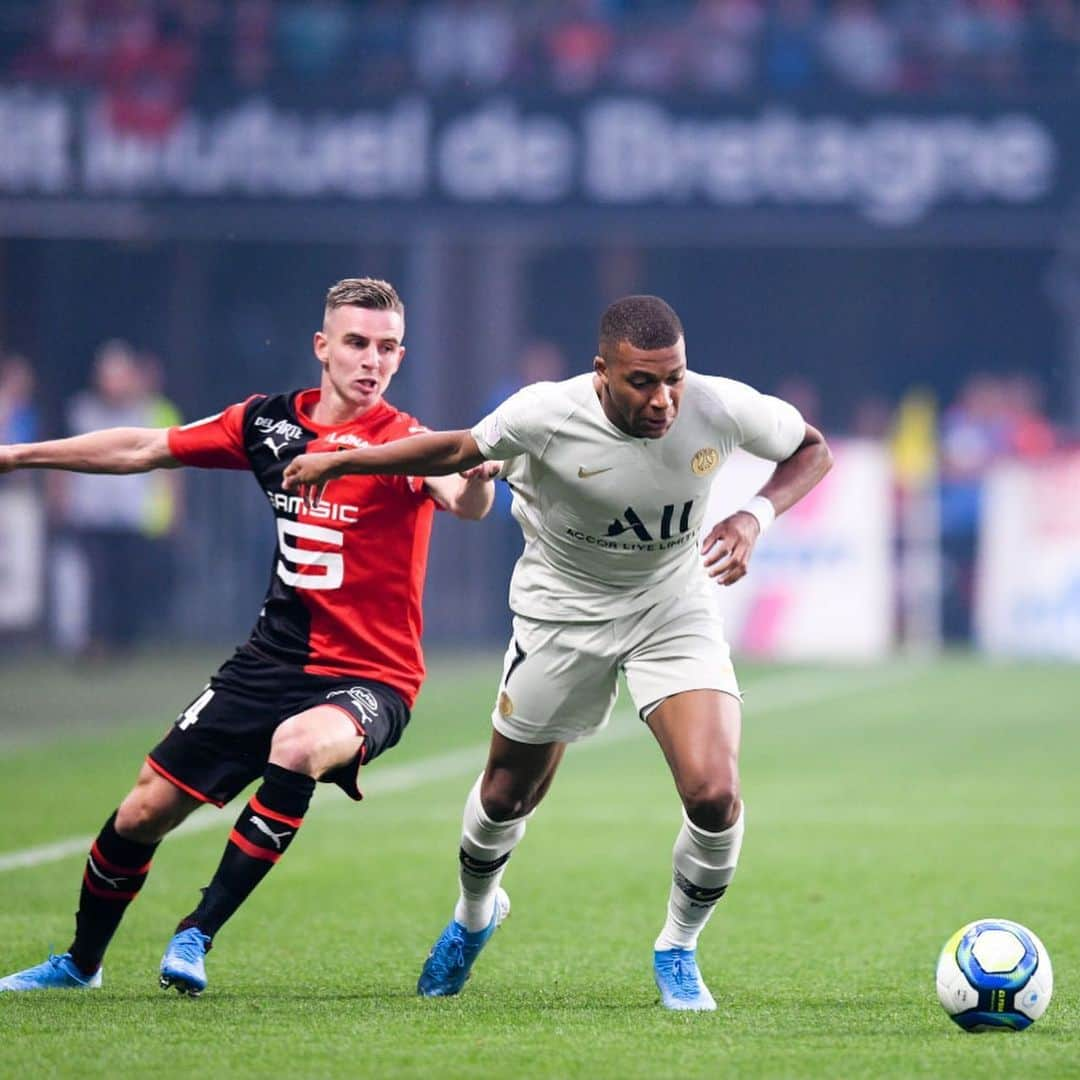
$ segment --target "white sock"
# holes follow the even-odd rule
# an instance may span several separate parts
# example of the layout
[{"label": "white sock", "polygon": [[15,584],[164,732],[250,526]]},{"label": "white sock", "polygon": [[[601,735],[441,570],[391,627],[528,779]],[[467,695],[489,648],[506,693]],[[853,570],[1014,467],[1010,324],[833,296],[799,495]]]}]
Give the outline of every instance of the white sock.
[{"label": "white sock", "polygon": [[743,839],[745,812],[741,807],[739,817],[733,825],[720,833],[712,833],[698,827],[683,813],[683,823],[673,849],[673,882],[669,899],[666,922],[654,946],[657,951],[675,948],[693,949],[718,900],[722,896],[734,875]]},{"label": "white sock", "polygon": [[461,890],[454,917],[472,933],[489,926],[494,910],[495,896],[511,852],[525,833],[527,817],[523,817],[503,822],[494,822],[484,812],[480,796],[481,776],[471,790],[465,804],[459,860],[459,878]]}]

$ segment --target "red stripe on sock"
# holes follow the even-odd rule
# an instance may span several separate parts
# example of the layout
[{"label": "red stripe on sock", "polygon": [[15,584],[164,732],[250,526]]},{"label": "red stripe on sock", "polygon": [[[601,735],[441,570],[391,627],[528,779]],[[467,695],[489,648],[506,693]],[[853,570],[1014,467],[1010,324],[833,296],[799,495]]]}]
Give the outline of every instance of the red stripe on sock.
[{"label": "red stripe on sock", "polygon": [[282,853],[269,851],[250,842],[234,828],[229,837],[229,841],[237,846],[242,851],[249,856],[274,863],[278,861]]},{"label": "red stripe on sock", "polygon": [[253,795],[249,804],[252,810],[256,813],[284,824],[290,825],[294,828],[299,828],[303,823],[303,818],[291,817],[268,808],[258,799],[257,795]]},{"label": "red stripe on sock", "polygon": [[102,854],[95,839],[91,849],[91,855],[100,866],[114,874],[128,876],[136,876],[146,874],[152,863],[148,860],[143,866],[136,868],[122,867],[112,862]]},{"label": "red stripe on sock", "polygon": [[138,891],[130,892],[122,892],[115,890],[103,888],[95,883],[90,876],[89,868],[84,871],[84,877],[83,882],[86,888],[95,896],[106,899],[122,901],[129,901],[134,899],[138,895]]}]

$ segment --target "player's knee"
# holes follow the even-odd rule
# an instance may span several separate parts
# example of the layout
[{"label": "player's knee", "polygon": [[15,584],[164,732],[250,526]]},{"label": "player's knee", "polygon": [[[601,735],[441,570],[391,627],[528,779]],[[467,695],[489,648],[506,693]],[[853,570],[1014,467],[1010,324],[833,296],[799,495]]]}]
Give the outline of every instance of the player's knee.
[{"label": "player's knee", "polygon": [[729,828],[737,819],[740,806],[740,798],[737,777],[723,775],[702,776],[687,784],[681,790],[682,799],[687,815],[694,824],[707,831],[716,832]]},{"label": "player's knee", "polygon": [[123,801],[117,811],[114,826],[117,833],[123,838],[143,843],[155,843],[162,839],[178,822],[175,814],[153,797],[151,792],[141,787],[136,787]]},{"label": "player's knee", "polygon": [[341,738],[337,732],[326,730],[324,726],[295,719],[286,721],[279,726],[272,740],[269,761],[282,768],[316,778],[339,762],[337,760],[341,755]]},{"label": "player's knee", "polygon": [[512,777],[499,771],[482,782],[480,797],[484,813],[493,821],[499,822],[514,820],[530,813],[538,803],[538,792],[529,788],[523,788],[515,784]]},{"label": "player's knee", "polygon": [[308,775],[314,775],[320,751],[318,735],[299,729],[291,729],[287,723],[281,726],[275,734],[271,746],[270,762],[284,769]]}]

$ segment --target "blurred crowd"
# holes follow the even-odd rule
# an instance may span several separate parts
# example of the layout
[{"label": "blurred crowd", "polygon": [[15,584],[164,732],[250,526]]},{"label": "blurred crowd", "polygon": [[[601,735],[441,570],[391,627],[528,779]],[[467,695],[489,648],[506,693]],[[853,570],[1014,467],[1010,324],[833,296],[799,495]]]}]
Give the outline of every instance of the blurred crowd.
[{"label": "blurred crowd", "polygon": [[[53,597],[51,627],[58,646],[71,655],[94,660],[128,649],[143,637],[154,636],[154,622],[161,628],[163,614],[168,614],[173,580],[172,536],[180,516],[181,473],[161,471],[153,473],[118,476],[54,472],[46,474],[45,495],[52,538],[49,575]],[[115,427],[168,427],[182,422],[178,408],[162,393],[163,365],[155,354],[138,351],[123,339],[110,339],[97,348],[88,386],[65,402],[63,420],[54,424],[43,422],[37,403],[35,371],[29,361],[19,354],[0,354],[0,444],[18,443]],[[34,484],[33,474],[23,473],[5,478],[4,485]]]},{"label": "blurred crowd", "polygon": [[975,592],[977,547],[983,510],[985,479],[992,465],[1004,459],[1033,459],[1045,456],[1063,443],[1065,435],[1056,429],[1045,414],[1044,390],[1037,380],[1022,372],[1004,376],[976,373],[964,383],[952,404],[943,413],[940,431],[940,527],[943,564],[943,629],[946,640],[968,640],[971,635]]},{"label": "blurred crowd", "polygon": [[839,90],[866,94],[1017,93],[1075,88],[1080,78],[1080,13],[1076,0],[581,0],[495,2],[491,0],[290,0],[7,0],[0,8],[0,69],[6,78],[105,88],[117,110],[130,109],[141,124],[164,123],[192,96],[261,93],[348,102],[360,94],[411,90],[481,92],[500,88],[543,90],[569,94],[613,90],[735,94],[752,92],[787,93]]}]

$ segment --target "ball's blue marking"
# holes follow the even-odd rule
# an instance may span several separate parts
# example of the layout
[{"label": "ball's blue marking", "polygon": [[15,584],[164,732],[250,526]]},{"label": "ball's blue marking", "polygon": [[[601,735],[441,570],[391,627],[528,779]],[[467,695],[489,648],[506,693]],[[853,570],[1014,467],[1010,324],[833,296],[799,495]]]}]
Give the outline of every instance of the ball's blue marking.
[{"label": "ball's blue marking", "polygon": [[[961,939],[956,949],[956,961],[968,982],[977,990],[998,990],[1017,991],[1024,987],[1038,968],[1038,954],[1035,944],[1030,935],[1017,925],[990,920],[977,922]],[[1024,947],[1024,954],[1013,969],[1008,972],[985,972],[974,955],[974,946],[979,936],[986,930],[998,930],[1012,934]]]},{"label": "ball's blue marking", "polygon": [[1016,1012],[990,1012],[978,1009],[973,1009],[962,1013],[952,1015],[952,1019],[961,1027],[968,1031],[976,1031],[992,1029],[1017,1030],[1025,1030],[1033,1021],[1028,1017]]}]

